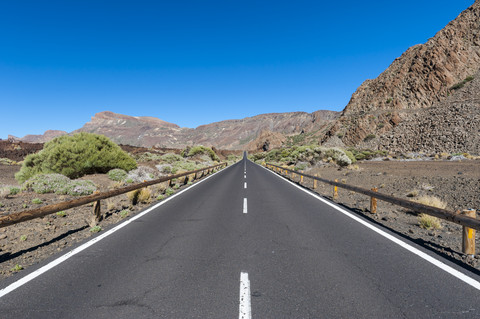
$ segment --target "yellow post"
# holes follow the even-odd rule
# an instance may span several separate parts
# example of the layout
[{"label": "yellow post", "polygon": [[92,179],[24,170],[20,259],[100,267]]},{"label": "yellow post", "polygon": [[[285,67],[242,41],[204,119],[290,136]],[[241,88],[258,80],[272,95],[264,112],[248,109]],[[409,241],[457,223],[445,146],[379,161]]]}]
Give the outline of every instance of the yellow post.
[{"label": "yellow post", "polygon": [[[377,199],[375,197],[371,197],[370,202],[370,212],[373,214],[375,214],[377,210]],[[375,187],[371,189],[372,191],[376,192],[379,190]]]},{"label": "yellow post", "polygon": [[[475,241],[476,233],[475,229],[470,228],[463,226],[463,231],[462,250],[464,254],[471,255],[475,255]],[[468,209],[463,211],[462,214],[469,217],[476,218],[476,211],[472,209]]]},{"label": "yellow post", "polygon": [[[314,179],[313,184],[313,188],[316,189],[317,187],[317,181],[318,180]],[[318,177],[318,174],[313,175],[316,177]]]},{"label": "yellow post", "polygon": [[[336,186],[334,186],[333,199],[337,199],[338,195],[338,187]],[[336,180],[334,181],[338,183],[338,179],[334,179]]]},{"label": "yellow post", "polygon": [[[301,175],[300,176],[300,184],[304,183],[303,182],[303,177],[305,176]],[[300,172],[303,173],[303,171]]]}]

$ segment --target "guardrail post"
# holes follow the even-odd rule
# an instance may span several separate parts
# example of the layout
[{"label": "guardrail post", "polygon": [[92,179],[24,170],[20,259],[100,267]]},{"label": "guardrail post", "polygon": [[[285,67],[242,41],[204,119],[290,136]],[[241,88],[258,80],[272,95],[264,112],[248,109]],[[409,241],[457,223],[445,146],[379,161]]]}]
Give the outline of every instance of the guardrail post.
[{"label": "guardrail post", "polygon": [[[475,255],[475,241],[476,233],[475,229],[463,226],[463,231],[462,250],[464,254],[471,255]],[[476,211],[472,209],[467,209],[469,210],[463,210],[462,214],[469,217],[476,218]]]},{"label": "guardrail post", "polygon": [[[315,178],[313,181],[313,189],[316,189],[317,187],[317,181]],[[315,177],[318,177],[318,174],[314,174]]]},{"label": "guardrail post", "polygon": [[[371,197],[370,200],[370,213],[375,214],[377,210],[377,199],[375,197]],[[379,189],[375,187],[371,189],[372,191],[377,192],[378,190]]]},{"label": "guardrail post", "polygon": [[[338,197],[338,187],[336,186],[334,186],[333,197],[333,199],[337,199]],[[334,181],[338,183],[338,179],[334,179],[336,180]]]},{"label": "guardrail post", "polygon": [[101,203],[99,199],[98,201],[94,202],[93,207],[93,213],[95,217],[95,221],[97,222],[101,221],[102,217],[101,212]]},{"label": "guardrail post", "polygon": [[[303,182],[303,175],[300,175],[300,184],[304,183]],[[303,173],[303,171],[302,171],[299,173]]]}]

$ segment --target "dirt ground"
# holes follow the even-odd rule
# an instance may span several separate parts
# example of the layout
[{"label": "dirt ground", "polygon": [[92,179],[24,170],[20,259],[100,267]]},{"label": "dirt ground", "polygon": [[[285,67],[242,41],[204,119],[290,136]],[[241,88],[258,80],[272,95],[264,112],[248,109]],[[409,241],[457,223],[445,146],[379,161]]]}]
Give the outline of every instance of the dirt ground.
[{"label": "dirt ground", "polygon": [[[369,161],[361,162],[349,169],[329,164],[313,168],[305,173],[316,174],[328,180],[337,179],[342,182],[366,188],[377,187],[381,193],[390,194],[397,197],[412,199],[406,196],[414,192],[417,196],[430,195],[438,197],[448,204],[447,209],[455,211],[470,208],[480,210],[480,200],[478,193],[480,182],[480,160],[470,160],[461,162],[439,161],[420,161],[416,162],[388,161]],[[0,280],[19,271],[14,269],[16,265],[26,268],[91,236],[92,204],[65,211],[65,216],[54,214],[38,219],[0,229]],[[338,203],[352,209],[357,213],[398,233],[474,271],[480,272],[480,253],[479,237],[477,234],[477,256],[468,257],[461,253],[461,226],[442,221],[443,228],[439,230],[427,230],[419,227],[417,215],[400,207],[379,201],[377,215],[369,214],[369,197],[339,189]],[[73,197],[50,194],[38,194],[31,192],[22,192],[16,195],[0,199],[0,216],[66,200]],[[125,194],[113,199],[102,201],[102,210],[106,217],[98,225],[104,230],[124,219],[125,210],[130,217],[151,204],[140,204],[133,206]],[[13,176],[21,167],[17,165],[0,165],[0,185],[18,185]],[[98,174],[84,177],[91,180],[103,191],[113,187],[113,183],[106,175]],[[333,186],[322,184],[318,184],[317,192],[327,197],[332,198]],[[153,189],[153,198],[162,193],[166,184]],[[42,199],[42,204],[32,204],[34,198]],[[312,181],[305,180],[304,185],[313,186]]]}]

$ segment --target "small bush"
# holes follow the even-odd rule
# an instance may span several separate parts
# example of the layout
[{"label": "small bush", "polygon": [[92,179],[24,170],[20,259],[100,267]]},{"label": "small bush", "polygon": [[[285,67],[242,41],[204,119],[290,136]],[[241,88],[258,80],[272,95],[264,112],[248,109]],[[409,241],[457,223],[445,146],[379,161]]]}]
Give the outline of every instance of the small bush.
[{"label": "small bush", "polygon": [[120,210],[120,214],[119,212],[121,218],[126,218],[128,216],[129,212],[129,210],[122,210],[121,212]]},{"label": "small bush", "polygon": [[72,181],[67,177],[60,174],[38,174],[33,177],[25,182],[22,187],[26,190],[32,190],[38,194],[51,193],[62,194],[66,194],[74,196],[80,196],[92,194],[96,190],[96,186],[91,181],[85,180],[78,180]]},{"label": "small bush", "polygon": [[56,215],[59,217],[66,217],[66,212],[64,211],[59,211],[61,212],[57,212]]},{"label": "small bush", "polygon": [[65,194],[73,196],[82,196],[89,195],[96,191],[96,187],[93,182],[86,180],[77,180],[73,181],[70,181],[64,188],[57,191],[56,193],[59,194]]},{"label": "small bush", "polygon": [[211,148],[202,146],[193,146],[193,147],[185,149],[181,154],[185,157],[192,157],[196,155],[203,154],[207,155],[214,161],[219,161],[219,158]]},{"label": "small bush", "polygon": [[20,192],[20,188],[16,187],[10,187],[9,191],[9,195],[15,195],[19,193]]},{"label": "small bush", "polygon": [[175,192],[172,188],[168,187],[165,191],[165,195],[168,196],[169,196],[175,193]]},{"label": "small bush", "polygon": [[371,140],[376,138],[376,135],[374,134],[368,134],[364,139],[365,142],[367,142]]},{"label": "small bush", "polygon": [[443,227],[442,226],[439,219],[433,216],[432,216],[425,214],[420,214],[418,217],[419,226],[422,228],[429,230],[432,229],[440,229]]},{"label": "small bush", "polygon": [[170,153],[166,153],[168,154],[165,154],[160,157],[161,161],[170,164],[172,164],[176,162],[183,161],[183,160],[182,156],[176,154]]},{"label": "small bush", "polygon": [[22,235],[20,238],[21,241],[25,241],[29,238],[25,235]]},{"label": "small bush", "polygon": [[356,163],[357,161],[355,157],[351,151],[345,150],[344,152],[346,156],[350,159],[352,164]]},{"label": "small bush", "polygon": [[65,188],[68,183],[71,182],[69,178],[63,175],[53,173],[55,174],[40,174],[36,175],[30,179],[23,183],[22,188],[26,190],[32,190],[38,194],[50,193],[54,193],[59,190]]},{"label": "small bush", "polygon": [[110,179],[114,181],[122,181],[127,177],[127,173],[125,170],[121,169],[111,169],[107,174]]},{"label": "small bush", "polygon": [[54,139],[46,143],[41,151],[35,154],[31,154],[26,157],[19,172],[14,176],[18,181],[22,183],[34,176],[43,173],[58,173],[71,178],[77,178],[87,174],[98,173],[107,173],[110,169],[119,168],[129,171],[136,167],[136,163],[134,159],[106,137],[102,135],[87,133],[82,132],[71,136],[65,135]]},{"label": "small bush", "polygon": [[0,198],[7,198],[10,193],[10,191],[8,187],[0,187]]},{"label": "small bush", "polygon": [[37,198],[36,198],[32,200],[32,203],[35,204],[42,204],[43,202],[41,199]]},{"label": "small bush", "polygon": [[10,271],[15,272],[17,272],[24,269],[21,265],[17,264],[12,268],[11,267]]},{"label": "small bush", "polygon": [[163,200],[165,197],[162,195],[158,195],[156,199],[159,201],[159,200]]},{"label": "small bush", "polygon": [[134,182],[140,183],[145,181],[149,181],[153,180],[158,177],[158,171],[152,168],[145,166],[141,166],[129,172],[127,176],[127,181],[130,180]]},{"label": "small bush", "polygon": [[90,228],[90,232],[95,233],[99,232],[103,229],[101,227],[97,225],[98,226],[94,226]]}]

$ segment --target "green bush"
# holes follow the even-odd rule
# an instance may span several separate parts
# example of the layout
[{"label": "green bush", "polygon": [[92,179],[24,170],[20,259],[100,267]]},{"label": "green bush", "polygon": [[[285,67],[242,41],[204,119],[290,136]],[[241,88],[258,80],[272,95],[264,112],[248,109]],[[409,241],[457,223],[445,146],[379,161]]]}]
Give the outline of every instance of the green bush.
[{"label": "green bush", "polygon": [[43,202],[41,199],[37,198],[36,198],[32,200],[32,203],[35,204],[42,204]]},{"label": "green bush", "polygon": [[167,153],[167,154],[162,155],[160,159],[164,162],[170,164],[172,164],[176,162],[183,161],[183,158],[179,155],[171,153]]},{"label": "green bush", "polygon": [[28,155],[25,159],[21,169],[14,177],[20,182],[24,182],[35,175],[42,173],[58,173],[71,178],[77,178],[86,174],[99,173],[107,173],[110,169],[119,168],[129,171],[137,167],[135,160],[117,145],[104,136],[100,135],[82,132],[71,136],[65,135],[54,139],[44,145],[44,149],[35,154]]},{"label": "green bush", "polygon": [[356,158],[351,151],[347,150],[344,151],[346,156],[350,159],[352,164],[356,163],[357,159]]},{"label": "green bush", "polygon": [[127,173],[125,170],[121,169],[113,169],[108,172],[108,176],[111,180],[116,181],[122,181],[127,178]]},{"label": "green bush", "polygon": [[11,187],[10,190],[10,195],[15,195],[19,193],[20,192],[20,188],[16,187]]},{"label": "green bush", "polygon": [[191,157],[196,155],[203,154],[207,155],[214,161],[219,161],[219,158],[211,148],[202,146],[193,146],[193,147],[185,149],[181,154],[185,157]]}]

